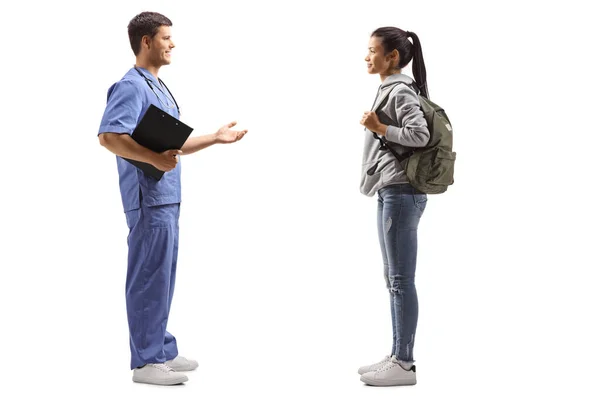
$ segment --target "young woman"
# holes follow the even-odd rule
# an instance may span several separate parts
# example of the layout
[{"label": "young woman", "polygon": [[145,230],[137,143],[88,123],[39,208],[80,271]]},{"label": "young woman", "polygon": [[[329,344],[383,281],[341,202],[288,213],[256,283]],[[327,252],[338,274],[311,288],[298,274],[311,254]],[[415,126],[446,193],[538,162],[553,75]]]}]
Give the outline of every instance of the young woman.
[{"label": "young woman", "polygon": [[[414,148],[427,146],[430,135],[415,91],[428,98],[425,68],[420,43],[416,34],[393,27],[382,27],[371,34],[366,61],[369,74],[379,74],[382,82],[372,110],[364,113],[360,123],[366,127],[362,174],[361,192],[368,196],[378,195],[377,225],[383,260],[385,278],[390,297],[393,333],[392,351],[380,362],[359,368],[362,382],[376,386],[416,385],[416,369],[414,365],[413,352],[418,313],[417,295],[414,281],[417,257],[417,228],[427,202],[427,195],[415,189],[409,184],[401,164],[388,148],[395,150],[400,156]],[[401,70],[412,60],[414,81]]]}]

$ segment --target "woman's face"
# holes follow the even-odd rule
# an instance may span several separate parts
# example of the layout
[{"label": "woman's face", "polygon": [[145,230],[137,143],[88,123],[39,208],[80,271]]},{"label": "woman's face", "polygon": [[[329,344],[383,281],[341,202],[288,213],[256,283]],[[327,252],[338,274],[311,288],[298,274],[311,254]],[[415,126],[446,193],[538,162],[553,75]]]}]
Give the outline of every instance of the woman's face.
[{"label": "woman's face", "polygon": [[367,63],[367,69],[369,74],[391,74],[391,70],[398,64],[398,52],[395,50],[389,54],[385,55],[384,49],[381,43],[381,39],[375,36],[372,36],[369,41],[368,48],[368,53],[365,59]]}]

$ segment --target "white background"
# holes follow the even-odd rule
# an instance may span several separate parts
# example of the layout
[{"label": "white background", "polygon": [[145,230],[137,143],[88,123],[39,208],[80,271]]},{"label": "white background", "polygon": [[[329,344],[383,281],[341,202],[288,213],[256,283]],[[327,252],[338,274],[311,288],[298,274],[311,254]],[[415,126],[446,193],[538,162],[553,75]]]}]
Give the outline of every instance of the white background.
[{"label": "white background", "polygon": [[[461,398],[466,399],[537,398],[551,394],[581,399],[599,398],[598,305],[598,92],[597,21],[586,2],[436,2],[435,1],[182,2],[178,1],[22,2],[2,5],[1,117],[3,145],[1,189],[2,215],[1,344],[0,398],[166,398],[223,399],[240,398],[297,399]],[[95,139],[109,89],[135,62],[125,30],[131,17],[146,9],[163,13],[173,21],[174,61],[160,72],[182,107],[182,120],[195,128],[194,134],[211,133],[232,119],[250,131],[240,143],[216,146],[184,158],[179,270],[169,329],[177,337],[181,354],[201,363],[184,386],[166,388],[131,383],[124,293],[127,230],[119,193],[115,159]],[[371,388],[360,383],[357,367],[381,359],[391,347],[391,325],[376,230],[376,201],[358,193],[364,133],[358,119],[372,104],[380,79],[367,74],[364,59],[370,32],[388,24],[416,32],[422,41],[431,98],[446,109],[455,130],[456,182],[445,195],[431,196],[421,223],[417,277],[420,311],[415,351],[419,384],[409,388]]]}]

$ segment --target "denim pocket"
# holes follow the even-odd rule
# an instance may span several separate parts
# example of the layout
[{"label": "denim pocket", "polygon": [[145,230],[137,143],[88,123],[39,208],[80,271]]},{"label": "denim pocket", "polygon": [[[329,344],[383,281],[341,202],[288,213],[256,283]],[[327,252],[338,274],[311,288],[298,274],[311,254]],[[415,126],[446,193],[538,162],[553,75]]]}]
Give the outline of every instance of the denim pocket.
[{"label": "denim pocket", "polygon": [[425,210],[427,203],[428,199],[426,194],[413,194],[413,200],[416,207],[423,212]]}]

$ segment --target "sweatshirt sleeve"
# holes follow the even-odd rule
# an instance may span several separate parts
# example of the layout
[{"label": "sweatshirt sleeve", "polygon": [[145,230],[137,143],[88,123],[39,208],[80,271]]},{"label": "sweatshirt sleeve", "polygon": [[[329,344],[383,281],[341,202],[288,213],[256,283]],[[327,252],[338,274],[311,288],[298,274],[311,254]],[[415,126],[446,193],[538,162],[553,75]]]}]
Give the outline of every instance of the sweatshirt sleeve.
[{"label": "sweatshirt sleeve", "polygon": [[429,140],[430,136],[425,118],[421,109],[419,99],[415,92],[404,85],[400,85],[399,89],[390,99],[391,107],[395,108],[398,126],[388,125],[385,136],[388,141],[398,143],[407,147],[422,147],[426,146]]}]

